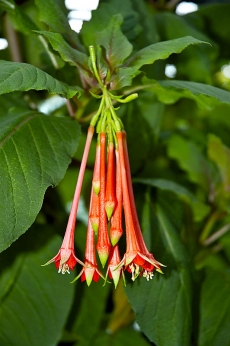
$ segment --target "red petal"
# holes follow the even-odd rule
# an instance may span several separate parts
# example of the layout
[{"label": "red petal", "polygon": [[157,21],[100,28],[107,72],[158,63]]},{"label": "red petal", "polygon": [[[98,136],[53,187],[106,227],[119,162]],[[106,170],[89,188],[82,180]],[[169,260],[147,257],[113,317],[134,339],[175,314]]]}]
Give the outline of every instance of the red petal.
[{"label": "red petal", "polygon": [[142,258],[138,253],[134,259],[133,258],[133,263],[138,264],[136,265],[143,266],[145,264],[146,260]]},{"label": "red petal", "polygon": [[84,270],[81,276],[81,282],[83,282],[87,279],[86,278]]},{"label": "red petal", "polygon": [[97,273],[96,269],[93,276],[93,281],[98,282],[98,281],[100,277],[101,276]]},{"label": "red petal", "polygon": [[67,262],[66,263],[69,267],[72,271],[73,270],[77,262],[74,255],[72,254],[71,254]]}]

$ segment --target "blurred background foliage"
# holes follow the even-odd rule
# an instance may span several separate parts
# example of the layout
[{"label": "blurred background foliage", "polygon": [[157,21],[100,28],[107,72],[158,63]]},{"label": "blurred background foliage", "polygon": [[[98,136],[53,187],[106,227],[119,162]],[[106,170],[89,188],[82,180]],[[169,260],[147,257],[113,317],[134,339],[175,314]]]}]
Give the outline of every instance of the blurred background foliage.
[{"label": "blurred background foliage", "polygon": [[[78,149],[65,175],[69,160],[52,185],[59,185],[46,191],[42,207],[30,229],[0,255],[0,345],[35,346],[139,345],[176,346],[228,346],[230,341],[230,232],[230,93],[230,24],[230,1],[194,1],[198,6],[196,11],[182,15],[176,12],[180,1],[150,0],[100,0],[99,7],[92,12],[92,19],[84,22],[79,35],[70,29],[67,19],[69,11],[62,0],[17,0],[0,0],[0,36],[8,41],[8,47],[0,52],[1,60],[28,63],[44,71],[60,81],[83,88],[78,70],[64,61],[46,40],[32,30],[49,30],[61,33],[70,45],[85,53],[97,33],[105,28],[113,15],[119,13],[125,18],[121,29],[133,46],[134,52],[154,43],[189,36],[211,43],[191,46],[179,54],[172,54],[167,60],[159,60],[142,68],[142,73],[134,79],[132,86],[122,89],[124,95],[137,90],[139,96],[137,100],[121,106],[118,112],[126,128],[135,195],[144,236],[147,244],[158,260],[167,265],[162,276],[156,274],[151,283],[140,279],[124,288],[122,282],[115,291],[112,285],[103,286],[102,282],[86,287],[85,283],[68,284],[76,276],[76,272],[67,277],[58,275],[54,266],[39,267],[56,254],[63,235],[74,190],[86,136],[87,120],[97,108],[98,103],[86,90],[79,99],[75,97],[66,102],[61,96],[51,96],[45,91],[12,92],[0,96],[0,120],[10,115],[13,107],[34,112],[41,111],[67,121],[69,114],[74,115],[81,128]],[[78,218],[76,236],[77,257],[83,258],[84,254],[87,210],[94,158],[95,141],[89,157]],[[72,157],[77,145],[74,141],[74,131],[69,123],[68,155]],[[209,85],[219,88],[218,94],[210,96],[206,91]],[[41,192],[42,199],[46,188],[48,183]],[[1,205],[7,203],[2,196]]]}]

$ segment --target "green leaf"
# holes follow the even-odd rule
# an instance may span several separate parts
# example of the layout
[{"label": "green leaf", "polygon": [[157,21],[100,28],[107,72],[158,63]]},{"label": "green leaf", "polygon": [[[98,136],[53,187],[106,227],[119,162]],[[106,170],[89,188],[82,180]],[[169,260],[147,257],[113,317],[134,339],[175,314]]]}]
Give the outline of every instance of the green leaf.
[{"label": "green leaf", "polygon": [[88,67],[88,56],[85,54],[71,47],[64,39],[61,34],[47,31],[35,31],[39,34],[47,38],[51,45],[53,49],[59,53],[63,60],[71,64],[71,65],[79,67],[80,69],[84,71],[88,74],[91,74]]},{"label": "green leaf", "polygon": [[[110,284],[103,287],[103,280],[101,280],[97,283],[92,283],[90,287],[86,287],[86,283],[84,283],[85,286],[83,290],[83,294],[81,299],[81,303],[75,308],[76,317],[73,325],[71,329],[71,332],[78,336],[79,339],[84,340],[84,345],[90,345],[94,344],[95,336],[99,329],[103,319],[110,287]],[[86,323],[87,319],[90,323]]]},{"label": "green leaf", "polygon": [[[130,328],[124,328],[111,335],[108,334],[104,332],[97,335],[94,341],[93,345],[96,346],[107,346],[111,345],[116,346],[123,346],[121,345],[130,346],[148,346],[149,344],[140,333],[135,331]],[[78,346],[78,344],[75,345]]]},{"label": "green leaf", "polygon": [[139,71],[138,71],[134,68],[128,67],[124,68],[117,68],[116,70],[115,77],[111,79],[110,88],[112,90],[117,90],[123,88],[123,87],[131,85],[132,83],[133,78],[134,78],[141,72]]},{"label": "green leaf", "polygon": [[159,205],[156,209],[156,220],[153,215],[155,209],[149,204],[145,204],[142,219],[145,225],[144,234],[147,230],[146,227],[149,227],[149,232],[153,233],[152,238],[152,242],[156,248],[160,246],[156,259],[167,265],[167,268],[163,268],[164,275],[156,273],[153,279],[149,282],[140,277],[139,282],[127,286],[126,290],[130,301],[137,317],[137,321],[141,329],[151,341],[158,346],[173,346],[177,345],[190,346],[191,322],[191,282],[188,257],[186,250],[180,239],[177,231]]},{"label": "green leaf", "polygon": [[144,65],[154,63],[156,60],[168,58],[171,54],[175,53],[179,53],[183,50],[190,45],[194,44],[207,43],[196,39],[190,36],[185,37],[172,40],[156,43],[142,49],[133,55],[125,64],[125,66],[129,66],[134,67],[138,69]]},{"label": "green leaf", "polygon": [[230,276],[229,271],[218,271],[210,269],[206,269],[206,276],[203,282],[201,292],[200,316],[199,339],[198,346],[205,346],[210,345],[214,346],[225,345],[230,339],[229,319],[230,313],[230,298],[229,294],[230,288]]},{"label": "green leaf", "polygon": [[169,157],[175,159],[183,170],[186,171],[190,180],[191,181],[200,185],[204,188],[208,190],[210,178],[211,171],[210,173],[210,167],[209,163],[201,152],[199,147],[195,143],[184,138],[178,135],[174,135],[170,137],[167,143],[168,149],[168,153]]},{"label": "green leaf", "polygon": [[100,1],[98,7],[96,11],[92,11],[92,17],[90,21],[84,21],[80,34],[82,40],[87,48],[91,45],[95,45],[95,33],[104,30],[108,26],[111,19],[114,15],[121,14],[124,19],[124,22],[122,26],[122,31],[126,37],[130,40],[131,38],[134,42],[137,35],[140,30],[140,28],[137,22],[138,13],[134,11],[132,7],[133,3],[129,0],[118,0],[114,1]]},{"label": "green leaf", "polygon": [[214,161],[218,168],[223,182],[225,192],[229,194],[230,192],[230,149],[223,144],[221,140],[221,139],[214,135],[210,134],[208,140],[208,155],[210,159]]},{"label": "green leaf", "polygon": [[[212,73],[212,65],[211,60],[218,55],[218,48],[215,42],[211,38],[211,37],[205,34],[205,31],[201,25],[199,28],[199,18],[195,18],[194,23],[189,20],[187,16],[179,16],[175,13],[167,11],[161,11],[153,15],[154,21],[157,28],[157,31],[160,35],[162,41],[170,40],[180,38],[180,37],[191,36],[199,40],[211,43],[212,46],[206,45],[201,45],[194,47],[190,47],[184,52],[173,59],[177,69],[177,75],[183,76],[183,79],[201,82],[205,82],[208,84],[212,83],[211,75]],[[192,14],[196,16],[197,12]]]},{"label": "green leaf", "polygon": [[60,94],[67,98],[71,98],[80,92],[81,88],[74,86],[69,86],[66,84],[59,81],[43,71],[31,65],[23,63],[12,62],[0,60],[0,95],[14,91],[42,90],[46,90],[52,94]]},{"label": "green leaf", "polygon": [[0,193],[1,198],[0,219],[0,252],[8,247],[32,225],[42,205],[44,194],[48,186],[54,186],[58,184],[63,177],[73,155],[77,148],[79,136],[79,127],[77,123],[67,118],[57,118],[30,111],[18,113],[16,110],[0,118],[0,174],[1,178]]},{"label": "green leaf", "polygon": [[117,66],[121,65],[126,58],[131,54],[132,50],[132,46],[122,32],[120,28],[123,21],[123,17],[119,14],[113,16],[107,28],[100,32],[96,32],[96,43],[104,47],[106,52],[106,59],[112,71]]},{"label": "green leaf", "polygon": [[180,199],[191,205],[194,215],[194,220],[198,222],[204,219],[204,218],[210,211],[210,207],[201,202],[187,189],[183,186],[175,182],[164,179],[149,179],[139,178],[134,180],[134,182],[136,182],[146,184],[164,190],[171,191],[177,195]]},{"label": "green leaf", "polygon": [[0,282],[1,291],[0,294],[0,345],[7,345],[39,346],[43,345],[56,346],[61,336],[63,328],[73,300],[74,286],[69,284],[73,275],[63,276],[58,275],[54,264],[43,268],[40,266],[56,254],[61,243],[61,238],[58,236],[49,237],[50,229],[43,225],[32,229],[9,249],[0,254],[0,259],[1,263]]},{"label": "green leaf", "polygon": [[[220,102],[230,104],[230,95],[228,91],[208,85],[200,83],[191,82],[183,81],[159,81],[160,87],[159,90],[156,82],[154,89],[156,88],[159,96],[162,92],[166,91],[175,98],[173,103],[182,97],[190,98],[195,100],[199,105],[205,108],[209,109],[217,104],[217,106]],[[164,103],[163,99],[162,100]]]},{"label": "green leaf", "polygon": [[67,11],[62,1],[50,0],[35,0],[35,3],[39,11],[40,20],[47,24],[51,30],[51,31],[62,34],[64,38],[71,46],[84,51],[84,48],[79,41],[78,36],[76,32],[72,30],[69,24],[67,15]]},{"label": "green leaf", "polygon": [[11,92],[13,93],[3,94],[5,95],[0,95],[0,105],[1,103],[0,112],[0,117],[5,115],[9,110],[12,106],[20,108],[24,108],[24,109],[28,107],[28,105],[26,101],[23,97],[23,93],[21,92]]}]

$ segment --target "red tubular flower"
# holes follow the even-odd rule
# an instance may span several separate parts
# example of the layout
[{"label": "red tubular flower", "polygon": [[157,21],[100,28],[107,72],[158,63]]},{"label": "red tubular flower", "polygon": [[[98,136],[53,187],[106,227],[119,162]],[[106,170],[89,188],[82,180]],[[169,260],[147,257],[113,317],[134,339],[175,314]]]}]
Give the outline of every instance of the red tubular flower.
[{"label": "red tubular flower", "polygon": [[106,187],[105,204],[105,208],[108,219],[109,221],[112,215],[116,205],[115,184],[115,154],[114,145],[111,141],[108,146],[108,157],[107,172]]},{"label": "red tubular flower", "polygon": [[93,189],[95,194],[98,195],[100,190],[100,146],[101,145],[97,144],[96,149],[96,153],[94,169],[93,178]]},{"label": "red tubular flower", "polygon": [[111,246],[108,234],[107,220],[106,209],[105,211],[105,206],[106,172],[106,134],[104,133],[100,133],[100,183],[99,206],[99,221],[98,238],[97,247],[96,245],[97,250],[102,266],[104,267],[108,258],[110,251]]},{"label": "red tubular flower", "polygon": [[157,271],[161,273],[162,273],[160,266],[165,266],[159,262],[155,260],[154,256],[149,252],[144,241],[144,239],[141,230],[136,209],[134,196],[132,184],[131,173],[129,161],[128,150],[127,146],[126,133],[125,131],[122,131],[123,145],[124,158],[125,162],[126,171],[128,187],[130,203],[133,220],[136,234],[142,252],[152,263],[149,264],[149,271],[150,271],[154,270],[154,266],[153,263],[155,263],[159,265],[155,265]]},{"label": "red tubular flower", "polygon": [[133,218],[133,207],[132,203],[130,199],[130,185],[132,188],[131,182],[127,180],[131,179],[127,173],[127,168],[124,151],[125,152],[123,141],[123,136],[122,132],[117,132],[118,145],[120,162],[122,182],[123,201],[124,207],[126,230],[126,252],[119,266],[124,265],[126,269],[132,273],[132,280],[135,280],[140,274],[147,278],[147,280],[151,279],[153,275],[153,270],[156,269],[161,270],[160,267],[161,264],[152,257],[151,259],[146,256],[147,254],[145,250],[146,246],[144,247],[139,233],[140,232],[136,233],[136,221],[134,216]]},{"label": "red tubular flower", "polygon": [[[94,239],[95,234],[90,221],[89,219],[88,224],[86,242],[85,257],[84,262],[84,266],[80,273],[72,282],[76,281],[80,276],[81,278],[81,282],[86,281],[86,282],[89,287],[92,281],[93,281],[97,282],[101,276],[104,279],[103,275],[100,272],[97,265],[96,259],[96,255]],[[92,202],[92,194],[94,193],[92,187],[91,198],[91,204]]]},{"label": "red tubular flower", "polygon": [[96,235],[98,233],[99,221],[99,194],[98,196],[100,189],[100,145],[97,145],[96,151],[96,155],[94,169],[92,185],[93,189],[92,201],[91,204],[89,217],[94,231]]},{"label": "red tubular flower", "polygon": [[69,269],[73,270],[77,262],[84,265],[75,255],[74,246],[74,236],[76,220],[76,216],[79,203],[84,174],[86,166],[88,156],[91,143],[94,132],[94,127],[90,126],[89,125],[88,132],[82,160],[78,178],[73,200],[66,230],[62,245],[57,255],[45,264],[46,265],[50,264],[50,263],[54,262],[57,269],[59,273],[65,274],[66,272],[69,273]]},{"label": "red tubular flower", "polygon": [[106,277],[109,276],[109,278],[113,280],[116,289],[118,283],[121,276],[122,275],[124,280],[123,268],[120,266],[119,268],[120,260],[121,262],[120,254],[118,246],[118,244],[116,244],[112,249],[109,256],[107,272]]},{"label": "red tubular flower", "polygon": [[119,240],[123,233],[122,224],[122,212],[123,208],[122,189],[121,174],[120,167],[120,163],[118,150],[116,149],[115,153],[116,155],[116,193],[117,205],[114,211],[114,213],[111,220],[110,237],[112,245],[115,246]]}]

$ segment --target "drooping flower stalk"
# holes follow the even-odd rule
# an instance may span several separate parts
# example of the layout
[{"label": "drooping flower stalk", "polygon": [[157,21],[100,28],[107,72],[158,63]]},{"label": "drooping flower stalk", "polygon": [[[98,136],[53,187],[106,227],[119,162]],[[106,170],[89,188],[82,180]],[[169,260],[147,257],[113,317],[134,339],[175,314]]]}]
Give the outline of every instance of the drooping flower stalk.
[{"label": "drooping flower stalk", "polygon": [[118,150],[118,149],[115,150],[116,160],[116,194],[117,204],[113,215],[111,220],[110,235],[111,242],[113,246],[115,246],[119,240],[123,233],[122,224],[122,212],[123,208],[122,187],[121,177],[120,162]]},{"label": "drooping flower stalk", "polygon": [[86,142],[82,159],[79,173],[75,191],[70,213],[66,230],[62,244],[60,249],[57,255],[45,264],[46,265],[50,264],[50,263],[54,262],[57,268],[59,273],[65,274],[66,272],[69,273],[69,269],[73,270],[77,262],[84,265],[75,255],[74,246],[74,237],[76,220],[76,216],[78,208],[83,180],[90,147],[94,132],[94,127],[90,126],[89,125]]},{"label": "drooping flower stalk", "polygon": [[99,206],[99,219],[98,240],[96,248],[102,265],[104,267],[106,263],[109,256],[111,246],[108,234],[107,215],[106,216],[105,204],[106,182],[106,135],[103,131],[100,135],[100,183]]}]

